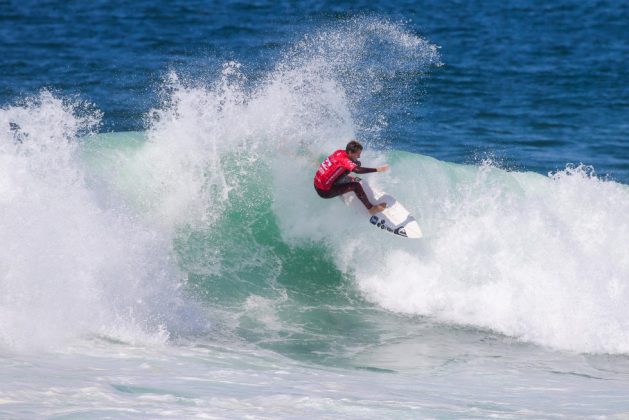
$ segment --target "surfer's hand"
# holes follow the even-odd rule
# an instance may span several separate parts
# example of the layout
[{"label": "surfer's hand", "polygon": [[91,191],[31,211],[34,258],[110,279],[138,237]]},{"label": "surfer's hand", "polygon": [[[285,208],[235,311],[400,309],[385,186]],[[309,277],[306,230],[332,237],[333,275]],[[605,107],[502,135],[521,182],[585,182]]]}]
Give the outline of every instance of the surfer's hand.
[{"label": "surfer's hand", "polygon": [[380,172],[385,172],[389,170],[389,166],[390,165],[386,164],[382,166],[377,168],[377,171]]}]

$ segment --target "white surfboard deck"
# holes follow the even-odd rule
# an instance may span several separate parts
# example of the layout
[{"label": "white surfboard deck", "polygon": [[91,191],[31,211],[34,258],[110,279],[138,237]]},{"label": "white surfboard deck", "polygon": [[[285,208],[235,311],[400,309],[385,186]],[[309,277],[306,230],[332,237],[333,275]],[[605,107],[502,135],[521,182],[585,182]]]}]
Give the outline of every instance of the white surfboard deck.
[{"label": "white surfboard deck", "polygon": [[383,192],[376,187],[371,186],[364,181],[360,181],[364,190],[371,203],[375,205],[384,202],[388,203],[385,210],[370,216],[367,210],[354,193],[343,194],[341,197],[345,204],[353,208],[362,214],[365,214],[371,224],[380,229],[400,236],[415,239],[421,238],[423,235],[420,227],[416,220],[403,205],[392,196]]}]

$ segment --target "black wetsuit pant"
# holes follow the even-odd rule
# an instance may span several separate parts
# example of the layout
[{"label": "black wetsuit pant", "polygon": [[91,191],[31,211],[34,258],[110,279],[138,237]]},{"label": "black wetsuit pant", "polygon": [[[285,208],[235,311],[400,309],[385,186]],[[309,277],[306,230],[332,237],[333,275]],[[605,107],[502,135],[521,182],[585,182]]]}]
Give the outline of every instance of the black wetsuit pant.
[{"label": "black wetsuit pant", "polygon": [[361,202],[364,204],[367,209],[371,209],[373,206],[369,201],[364,191],[360,182],[354,181],[343,183],[337,183],[332,186],[329,190],[321,190],[315,187],[315,189],[319,196],[326,199],[334,197],[353,191]]}]

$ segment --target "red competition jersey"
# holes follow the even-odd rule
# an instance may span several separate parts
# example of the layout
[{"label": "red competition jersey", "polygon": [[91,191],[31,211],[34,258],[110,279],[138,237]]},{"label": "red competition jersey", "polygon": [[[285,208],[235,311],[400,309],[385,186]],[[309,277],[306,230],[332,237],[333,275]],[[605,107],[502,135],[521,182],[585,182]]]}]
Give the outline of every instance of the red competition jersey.
[{"label": "red competition jersey", "polygon": [[338,178],[347,171],[353,171],[358,165],[349,158],[345,150],[337,150],[325,160],[323,161],[315,175],[314,182],[315,187],[321,190],[329,190]]}]

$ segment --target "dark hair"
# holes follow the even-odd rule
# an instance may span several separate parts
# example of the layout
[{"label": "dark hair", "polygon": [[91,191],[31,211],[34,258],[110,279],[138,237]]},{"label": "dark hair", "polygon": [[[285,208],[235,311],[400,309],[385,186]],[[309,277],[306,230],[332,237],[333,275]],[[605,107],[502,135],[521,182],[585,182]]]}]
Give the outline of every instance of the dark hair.
[{"label": "dark hair", "polygon": [[363,149],[363,147],[358,141],[354,140],[351,140],[346,146],[346,152],[349,153],[354,153],[358,151]]}]

